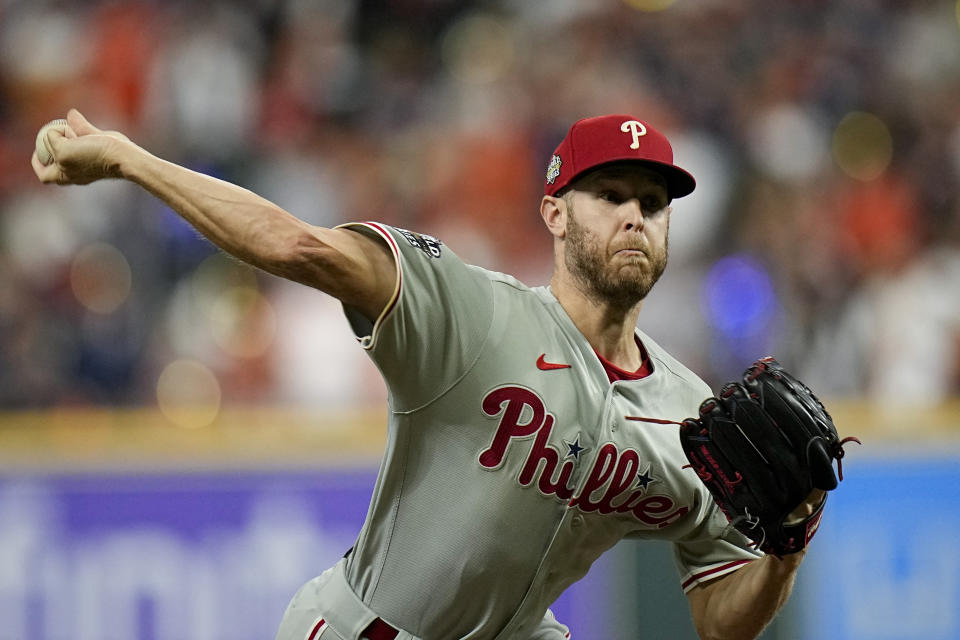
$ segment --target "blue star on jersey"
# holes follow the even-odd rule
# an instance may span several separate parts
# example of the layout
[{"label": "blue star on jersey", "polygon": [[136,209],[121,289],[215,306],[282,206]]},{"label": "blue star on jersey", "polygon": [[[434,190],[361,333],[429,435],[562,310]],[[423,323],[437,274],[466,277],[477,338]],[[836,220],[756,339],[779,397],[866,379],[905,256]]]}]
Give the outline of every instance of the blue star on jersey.
[{"label": "blue star on jersey", "polygon": [[578,461],[580,454],[588,450],[589,449],[580,445],[580,435],[579,433],[573,442],[563,439],[564,444],[568,447],[568,452],[564,459],[572,457]]},{"label": "blue star on jersey", "polygon": [[637,474],[637,486],[645,490],[650,483],[656,481],[656,479],[649,475],[650,467],[648,467],[647,470]]}]

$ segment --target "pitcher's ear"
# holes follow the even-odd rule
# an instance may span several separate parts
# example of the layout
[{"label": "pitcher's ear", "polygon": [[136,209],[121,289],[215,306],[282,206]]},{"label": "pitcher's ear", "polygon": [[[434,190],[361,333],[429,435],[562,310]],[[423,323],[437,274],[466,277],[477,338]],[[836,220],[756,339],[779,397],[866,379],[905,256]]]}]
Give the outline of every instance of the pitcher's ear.
[{"label": "pitcher's ear", "polygon": [[541,201],[540,212],[545,224],[552,235],[558,238],[564,238],[566,231],[566,224],[568,212],[567,202],[561,197],[545,195]]}]

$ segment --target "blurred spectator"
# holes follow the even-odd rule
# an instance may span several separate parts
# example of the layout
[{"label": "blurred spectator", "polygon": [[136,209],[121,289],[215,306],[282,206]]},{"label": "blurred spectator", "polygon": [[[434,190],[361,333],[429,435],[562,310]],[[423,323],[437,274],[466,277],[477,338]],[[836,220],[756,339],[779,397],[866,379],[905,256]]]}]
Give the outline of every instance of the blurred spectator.
[{"label": "blurred spectator", "polygon": [[549,274],[550,245],[537,214],[540,180],[549,153],[574,119],[603,112],[632,112],[671,132],[679,164],[690,167],[700,182],[693,196],[674,204],[671,267],[641,316],[642,327],[716,386],[771,351],[827,395],[866,395],[881,402],[934,403],[960,391],[960,32],[954,0],[864,0],[844,3],[743,0],[610,1],[530,3],[517,0],[265,1],[194,3],[151,0],[92,0],[80,6],[51,1],[0,3],[0,407],[21,408],[84,404],[154,404],[159,373],[174,359],[196,360],[217,378],[224,401],[323,405],[373,402],[383,397],[382,383],[351,339],[338,308],[313,292],[248,271],[224,257],[162,205],[126,185],[102,185],[90,190],[41,188],[27,162],[38,126],[77,105],[95,122],[122,130],[154,153],[260,192],[314,225],[334,225],[351,219],[376,219],[438,235],[465,258],[540,285]]}]

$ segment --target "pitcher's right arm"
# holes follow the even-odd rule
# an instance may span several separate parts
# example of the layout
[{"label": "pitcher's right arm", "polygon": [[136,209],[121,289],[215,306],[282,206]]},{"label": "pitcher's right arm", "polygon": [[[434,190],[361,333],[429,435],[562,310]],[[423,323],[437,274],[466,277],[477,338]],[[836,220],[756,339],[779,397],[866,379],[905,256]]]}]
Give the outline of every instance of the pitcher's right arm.
[{"label": "pitcher's right arm", "polygon": [[34,153],[32,165],[41,183],[86,184],[105,178],[125,179],[139,185],[164,202],[212,242],[241,260],[275,275],[319,289],[374,320],[388,303],[394,291],[396,271],[393,255],[382,241],[345,229],[327,229],[308,224],[271,202],[244,188],[185,168],[152,155],[118,132],[102,131],[91,124],[74,108],[67,114],[67,126],[48,132],[46,140],[54,159],[49,165],[43,165]]}]

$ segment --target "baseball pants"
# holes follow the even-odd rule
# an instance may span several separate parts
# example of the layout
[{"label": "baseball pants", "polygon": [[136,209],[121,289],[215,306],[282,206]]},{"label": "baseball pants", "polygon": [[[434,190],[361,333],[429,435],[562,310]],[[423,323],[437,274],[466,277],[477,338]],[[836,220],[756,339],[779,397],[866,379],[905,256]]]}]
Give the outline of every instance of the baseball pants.
[{"label": "baseball pants", "polygon": [[[343,559],[338,564],[303,585],[293,597],[282,619],[275,640],[422,640],[407,632],[395,629],[377,617],[360,603],[352,593],[346,597],[340,597],[341,586],[346,584],[343,578]],[[524,640],[566,640],[570,638],[569,629],[556,620],[552,612],[548,610],[541,622]],[[331,625],[349,635],[340,635]]]}]

